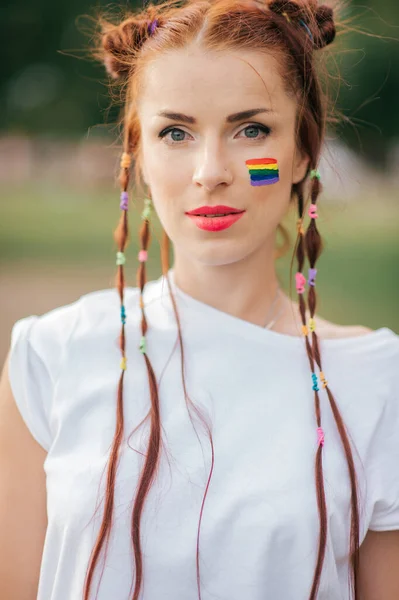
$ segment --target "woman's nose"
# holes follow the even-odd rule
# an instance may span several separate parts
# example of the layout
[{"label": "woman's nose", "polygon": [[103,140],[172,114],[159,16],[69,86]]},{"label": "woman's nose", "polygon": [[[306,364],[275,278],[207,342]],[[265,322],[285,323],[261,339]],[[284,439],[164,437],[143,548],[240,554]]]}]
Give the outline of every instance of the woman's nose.
[{"label": "woman's nose", "polygon": [[208,147],[198,159],[193,177],[193,182],[205,188],[210,191],[221,184],[231,184],[233,178],[231,170],[227,163],[227,161],[218,148],[211,149]]}]

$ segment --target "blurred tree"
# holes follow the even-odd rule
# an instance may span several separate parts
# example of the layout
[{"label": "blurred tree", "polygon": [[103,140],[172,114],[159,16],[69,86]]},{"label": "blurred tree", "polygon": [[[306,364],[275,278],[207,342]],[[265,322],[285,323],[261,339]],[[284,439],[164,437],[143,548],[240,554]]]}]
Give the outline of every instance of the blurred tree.
[{"label": "blurred tree", "polygon": [[[5,52],[0,75],[0,130],[55,136],[79,136],[93,126],[102,127],[104,122],[112,124],[118,112],[117,106],[108,111],[110,103],[107,91],[105,73],[102,67],[86,60],[77,60],[76,56],[82,56],[88,42],[77,17],[86,14],[93,14],[93,7],[110,7],[106,0],[70,0],[66,3],[51,3],[47,0],[14,0],[2,6],[0,11]],[[399,94],[399,48],[398,44],[399,4],[397,0],[352,0],[348,7],[349,14],[358,13],[354,26],[386,38],[380,39],[353,32],[345,40],[354,51],[342,54],[339,61],[346,84],[341,86],[338,108],[353,121],[354,127],[344,123],[338,132],[351,146],[374,162],[384,166],[390,147],[399,139],[399,121],[397,109]]]}]

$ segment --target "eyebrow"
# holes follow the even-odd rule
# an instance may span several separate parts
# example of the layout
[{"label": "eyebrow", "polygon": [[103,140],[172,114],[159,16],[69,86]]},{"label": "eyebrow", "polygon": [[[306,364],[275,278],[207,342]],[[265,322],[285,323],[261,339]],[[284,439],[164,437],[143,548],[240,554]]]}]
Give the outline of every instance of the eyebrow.
[{"label": "eyebrow", "polygon": [[[249,119],[254,116],[261,113],[273,113],[274,111],[270,109],[266,108],[257,108],[253,109],[247,110],[232,114],[226,117],[226,123],[233,123],[239,121]],[[181,113],[165,111],[160,111],[156,116],[164,117],[172,120],[184,122],[188,124],[195,124],[198,122],[195,118]]]}]

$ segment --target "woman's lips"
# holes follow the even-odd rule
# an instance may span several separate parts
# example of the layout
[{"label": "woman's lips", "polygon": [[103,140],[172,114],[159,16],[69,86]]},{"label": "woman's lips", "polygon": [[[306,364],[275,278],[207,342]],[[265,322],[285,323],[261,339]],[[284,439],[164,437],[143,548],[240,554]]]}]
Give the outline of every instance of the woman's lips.
[{"label": "woman's lips", "polygon": [[203,230],[210,231],[219,231],[227,228],[234,224],[237,221],[244,215],[245,211],[242,212],[223,216],[207,217],[187,214],[188,217],[193,220],[197,227]]}]

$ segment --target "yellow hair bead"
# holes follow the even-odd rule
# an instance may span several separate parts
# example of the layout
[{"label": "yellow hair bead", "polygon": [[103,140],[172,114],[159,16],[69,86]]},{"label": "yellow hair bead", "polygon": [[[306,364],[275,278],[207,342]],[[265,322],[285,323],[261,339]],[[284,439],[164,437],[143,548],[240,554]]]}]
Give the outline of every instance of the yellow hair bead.
[{"label": "yellow hair bead", "polygon": [[120,368],[124,370],[126,370],[127,366],[126,368],[126,361],[127,361],[126,357],[123,357],[121,361],[121,363]]},{"label": "yellow hair bead", "polygon": [[302,221],[303,220],[299,219],[297,221],[297,232],[303,235],[305,233],[302,225]]},{"label": "yellow hair bead", "polygon": [[121,168],[129,168],[131,164],[131,157],[128,153],[124,152],[122,155],[120,164]]},{"label": "yellow hair bead", "polygon": [[282,12],[281,15],[285,17],[288,23],[291,23],[291,20],[286,12]]},{"label": "yellow hair bead", "polygon": [[305,336],[309,335],[308,334],[308,329],[306,325],[303,325],[302,327],[302,331]]},{"label": "yellow hair bead", "polygon": [[309,321],[309,327],[311,332],[315,331],[316,324],[314,319],[312,318],[310,318]]},{"label": "yellow hair bead", "polygon": [[323,388],[326,388],[328,384],[327,380],[326,380],[323,372],[321,370],[319,375],[320,377],[320,378],[323,383]]},{"label": "yellow hair bead", "polygon": [[145,306],[144,305],[143,297],[141,295],[140,298],[139,302],[140,308],[144,309]]}]

